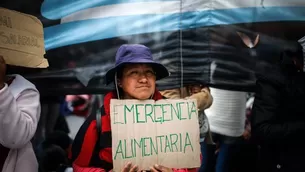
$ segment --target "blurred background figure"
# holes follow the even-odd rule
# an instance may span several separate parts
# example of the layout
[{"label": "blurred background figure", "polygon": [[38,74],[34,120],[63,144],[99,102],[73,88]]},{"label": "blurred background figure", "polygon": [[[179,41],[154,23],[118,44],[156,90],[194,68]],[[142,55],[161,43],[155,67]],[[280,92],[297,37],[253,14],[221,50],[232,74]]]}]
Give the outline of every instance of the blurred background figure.
[{"label": "blurred background figure", "polygon": [[305,162],[305,108],[304,104],[305,100],[305,77],[303,69],[304,64],[302,47],[298,44],[285,50],[278,59],[277,65],[271,68],[267,68],[263,71],[264,75],[257,74],[257,80],[255,98],[252,110],[252,117],[251,121],[252,129],[252,135],[254,139],[260,146],[260,156],[259,158],[260,166],[259,172],[266,172],[281,171],[285,172],[300,171],[305,171],[304,161]]},{"label": "blurred background figure", "polygon": [[38,146],[36,150],[36,154],[39,164],[39,168],[41,172],[52,172],[54,171],[59,172],[59,170],[63,172],[71,166],[70,160],[71,156],[72,139],[68,136],[68,134],[62,131],[53,131],[55,132],[49,134],[43,142]]},{"label": "blurred background figure", "polygon": [[84,95],[67,95],[65,98],[66,103],[67,101],[67,106],[69,109],[71,114],[77,115],[78,116],[87,117],[89,114],[91,103],[92,95],[82,94]]},{"label": "blurred background figure", "polygon": [[80,127],[84,122],[88,116],[93,115],[95,115],[97,111],[101,106],[102,104],[101,99],[102,99],[100,95],[89,95],[85,94],[83,95],[66,95],[65,100],[64,106],[62,109],[63,113],[65,114],[65,118],[70,129],[70,131],[69,136],[73,139],[74,139]]},{"label": "blurred background figure", "polygon": [[65,152],[60,146],[52,144],[46,144],[48,145],[44,145],[43,151],[41,155],[40,154],[39,165],[39,172],[64,172],[68,171],[69,167],[68,166],[69,163],[68,158]]},{"label": "blurred background figure", "polygon": [[213,99],[213,103],[211,107],[205,110],[206,115],[209,120],[211,132],[212,132],[213,140],[217,145],[217,147],[207,146],[205,152],[207,154],[203,154],[203,158],[207,158],[207,161],[212,164],[215,162],[215,169],[207,168],[209,169],[202,170],[202,172],[211,171],[222,172],[226,172],[237,171],[238,167],[234,163],[237,159],[236,155],[240,150],[240,146],[243,140],[243,134],[245,131],[245,124],[246,102],[246,92],[233,91],[214,88],[210,88]]}]

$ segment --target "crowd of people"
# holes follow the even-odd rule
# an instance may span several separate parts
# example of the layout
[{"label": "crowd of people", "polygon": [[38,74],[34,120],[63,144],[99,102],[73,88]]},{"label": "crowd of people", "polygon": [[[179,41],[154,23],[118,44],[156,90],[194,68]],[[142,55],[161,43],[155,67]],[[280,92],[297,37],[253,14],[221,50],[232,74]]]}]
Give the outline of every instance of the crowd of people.
[{"label": "crowd of people", "polygon": [[[297,50],[288,50],[283,52],[275,65],[262,75],[258,74],[255,94],[209,87],[203,83],[194,83],[181,88],[159,91],[156,87],[156,81],[165,78],[170,74],[166,67],[153,60],[152,54],[149,48],[143,45],[135,44],[127,44],[121,46],[116,53],[115,64],[105,75],[107,84],[114,83],[116,89],[104,95],[103,101],[100,102],[92,96],[84,95],[51,98],[41,97],[35,86],[20,75],[6,75],[6,63],[0,55],[0,172],[33,172],[37,171],[46,172],[66,172],[70,171],[81,172],[99,172],[112,171],[113,167],[110,119],[110,99],[117,99],[157,100],[166,99],[193,99],[197,100],[201,151],[201,167],[194,169],[179,169],[156,164],[150,167],[150,171],[155,172],[189,171],[212,172],[226,172],[251,171],[256,172],[288,171],[305,171],[305,155],[305,138],[301,135],[305,134],[305,109],[304,105],[305,93],[305,77],[303,69],[303,55],[301,46],[297,46]],[[75,138],[69,136],[69,129],[65,121],[65,114],[75,114],[87,118],[80,128]],[[121,171],[126,172],[144,171],[137,164],[127,163]],[[97,113],[98,108],[101,113]]]}]

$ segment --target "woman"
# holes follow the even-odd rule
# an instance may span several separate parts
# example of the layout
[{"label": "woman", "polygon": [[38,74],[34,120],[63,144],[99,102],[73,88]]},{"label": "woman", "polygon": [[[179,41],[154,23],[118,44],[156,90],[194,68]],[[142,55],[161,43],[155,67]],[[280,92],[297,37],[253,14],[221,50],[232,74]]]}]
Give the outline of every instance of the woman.
[{"label": "woman", "polygon": [[[158,100],[163,98],[162,96],[156,88],[156,80],[169,76],[168,70],[162,65],[154,61],[153,61],[151,52],[148,48],[142,45],[134,45],[122,45],[118,50],[116,56],[116,65],[106,73],[106,80],[107,84],[115,82],[116,90],[105,95],[104,101],[104,105],[101,110],[102,117],[101,118],[102,130],[100,134],[98,134],[96,121],[95,116],[89,116],[80,129],[74,141],[72,148],[72,156],[74,171],[80,171],[84,172],[92,170],[97,170],[94,172],[108,171],[112,170],[113,166],[112,161],[111,134],[110,121],[110,99],[135,99],[142,100],[151,99]],[[160,171],[169,172],[173,171],[172,169],[158,165],[153,166],[150,170],[155,172]],[[122,171],[126,172],[129,171],[139,171],[138,167],[134,164],[128,163]]]},{"label": "woman", "polygon": [[36,130],[40,115],[40,97],[38,92],[34,85],[19,75],[15,75],[14,77],[7,79],[6,74],[6,65],[2,56],[0,56],[0,127],[0,171],[5,172],[33,172],[38,171],[38,165],[31,142]]}]

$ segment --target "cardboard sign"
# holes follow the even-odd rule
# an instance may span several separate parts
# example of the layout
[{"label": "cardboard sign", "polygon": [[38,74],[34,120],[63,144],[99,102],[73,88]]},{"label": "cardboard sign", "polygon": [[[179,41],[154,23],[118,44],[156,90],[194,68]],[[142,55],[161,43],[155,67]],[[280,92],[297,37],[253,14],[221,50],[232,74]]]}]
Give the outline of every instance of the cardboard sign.
[{"label": "cardboard sign", "polygon": [[141,169],[147,170],[155,164],[163,165],[172,168],[196,168],[200,166],[200,154],[199,131],[197,104],[196,100],[172,100],[166,99],[157,101],[151,100],[140,101],[136,100],[119,100],[113,99],[111,101],[110,110],[112,134],[112,148],[114,171],[121,171],[127,162],[131,162],[136,165]]},{"label": "cardboard sign", "polygon": [[44,68],[48,67],[48,61],[44,57],[45,52],[44,43],[43,25],[36,17],[18,12],[6,9],[0,7],[0,55],[2,55],[7,64],[18,66],[28,67],[33,68]]}]

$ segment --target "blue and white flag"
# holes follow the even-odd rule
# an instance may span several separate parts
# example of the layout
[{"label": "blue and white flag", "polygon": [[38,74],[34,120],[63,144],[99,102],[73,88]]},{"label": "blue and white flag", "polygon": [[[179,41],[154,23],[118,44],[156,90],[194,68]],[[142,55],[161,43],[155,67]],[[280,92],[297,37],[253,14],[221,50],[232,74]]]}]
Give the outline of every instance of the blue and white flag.
[{"label": "blue and white flag", "polygon": [[[50,64],[49,71],[27,77],[42,84],[41,80],[53,78],[69,91],[80,87],[95,90],[108,90],[112,88],[102,85],[105,72],[113,65],[115,52],[121,44],[130,43],[141,43],[151,48],[155,58],[168,67],[172,75],[158,83],[160,89],[180,87],[186,84],[197,82],[202,82],[217,87],[236,90],[246,90],[251,91],[255,83],[255,73],[267,71],[259,71],[257,66],[261,64],[268,65],[273,65],[282,50],[294,46],[300,38],[304,36],[305,22],[305,0],[236,0],[232,1],[224,0],[44,0],[39,8],[41,19],[44,24],[46,56]],[[76,79],[86,86],[79,85],[72,87],[67,78],[72,80]]]}]

